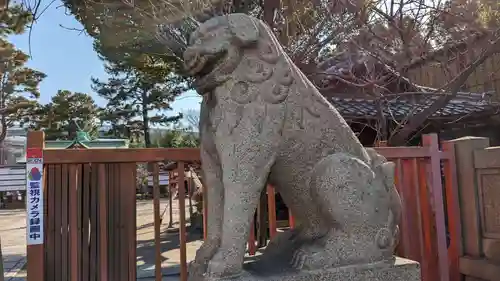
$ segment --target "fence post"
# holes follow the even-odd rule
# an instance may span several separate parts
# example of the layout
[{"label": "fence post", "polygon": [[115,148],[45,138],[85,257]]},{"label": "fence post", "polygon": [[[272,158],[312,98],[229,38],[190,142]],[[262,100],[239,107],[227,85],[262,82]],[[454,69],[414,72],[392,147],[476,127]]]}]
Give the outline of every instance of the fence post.
[{"label": "fence post", "polygon": [[462,237],[463,255],[478,257],[482,256],[482,243],[480,219],[480,210],[474,162],[474,151],[483,149],[489,147],[489,139],[480,137],[464,137],[451,141],[454,145],[455,149],[455,153],[457,176],[457,182],[460,210],[460,217],[462,229]]},{"label": "fence post", "polygon": [[441,169],[441,154],[439,148],[439,143],[437,134],[430,134],[428,135],[424,135],[422,139],[424,146],[429,148],[431,157],[430,161],[431,169],[431,179],[432,198],[434,205],[437,239],[437,248],[439,267],[440,281],[449,281],[448,257],[446,232],[443,196],[442,176]]},{"label": "fence post", "polygon": [[459,198],[457,184],[456,164],[455,153],[455,147],[453,142],[447,141],[442,143],[442,150],[448,153],[448,157],[444,162],[444,169],[446,205],[448,217],[448,227],[450,244],[448,248],[449,269],[450,275],[450,280],[460,280],[459,259],[463,252],[462,242],[460,210]]},{"label": "fence post", "polygon": [[277,233],[276,212],[276,205],[275,192],[274,187],[273,187],[269,184],[267,184],[267,189],[268,209],[268,214],[269,226],[268,224],[269,229],[270,239],[274,238]]},{"label": "fence post", "polygon": [[180,269],[180,281],[187,281],[187,267],[186,244],[186,230],[185,207],[185,163],[179,160],[177,170],[178,174],[177,179],[178,192],[179,212],[179,225],[180,257]]},{"label": "fence post", "polygon": [[[45,281],[44,266],[45,266],[44,259],[44,241],[42,241],[42,244],[32,245],[27,245],[27,281]],[[45,137],[43,131],[29,131],[27,137],[27,143],[26,147],[27,149],[26,153],[29,149],[39,149],[43,151],[45,142]],[[42,230],[44,232],[44,238],[45,240],[45,222],[47,206],[46,205],[46,200],[47,196],[43,196],[43,206],[44,206],[42,215],[43,219],[43,223]],[[46,183],[46,178],[45,167],[42,172],[42,177],[41,181],[43,184],[42,190],[39,191],[43,194],[46,194],[47,188]],[[27,220],[27,224],[26,228],[29,229],[28,212],[30,211],[28,208],[28,202],[26,202]],[[27,201],[29,197],[30,197],[27,189]]]}]

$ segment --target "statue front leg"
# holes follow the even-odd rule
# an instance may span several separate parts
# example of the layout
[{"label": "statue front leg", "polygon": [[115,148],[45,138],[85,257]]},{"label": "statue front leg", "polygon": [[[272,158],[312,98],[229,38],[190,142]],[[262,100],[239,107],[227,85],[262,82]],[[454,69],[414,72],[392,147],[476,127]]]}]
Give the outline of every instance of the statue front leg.
[{"label": "statue front leg", "polygon": [[195,259],[189,266],[189,281],[194,281],[203,280],[203,275],[206,270],[208,262],[214,255],[219,247],[222,234],[222,226],[224,206],[224,186],[222,180],[222,174],[221,167],[215,148],[209,151],[204,143],[202,144],[200,150],[201,154],[203,178],[203,183],[208,187],[206,188],[207,194],[207,207],[208,213],[206,214],[207,218],[207,239],[197,251]]},{"label": "statue front leg", "polygon": [[224,209],[221,245],[217,252],[210,261],[208,266],[207,273],[210,278],[224,278],[241,275],[242,268],[250,227],[260,195],[260,193],[266,184],[271,167],[274,163],[275,157],[273,152],[263,147],[258,150],[256,144],[249,147],[241,148],[240,153],[236,150],[222,158],[223,166],[228,168],[223,171],[223,180],[225,189],[224,198]]}]

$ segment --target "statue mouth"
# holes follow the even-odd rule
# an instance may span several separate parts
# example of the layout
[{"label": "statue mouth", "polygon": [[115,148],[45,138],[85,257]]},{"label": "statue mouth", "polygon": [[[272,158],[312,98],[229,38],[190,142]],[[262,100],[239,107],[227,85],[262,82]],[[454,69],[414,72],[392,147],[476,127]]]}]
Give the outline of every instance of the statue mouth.
[{"label": "statue mouth", "polygon": [[224,62],[225,52],[220,53],[215,55],[201,55],[197,54],[193,55],[190,59],[186,61],[185,66],[188,73],[190,75],[197,79],[199,79],[217,71]]},{"label": "statue mouth", "polygon": [[190,56],[185,62],[186,71],[195,79],[193,85],[197,92],[202,95],[211,91],[219,85],[221,81],[219,76],[224,75],[222,70],[224,69],[226,57],[226,52],[222,52],[212,55],[200,55],[197,53]]}]

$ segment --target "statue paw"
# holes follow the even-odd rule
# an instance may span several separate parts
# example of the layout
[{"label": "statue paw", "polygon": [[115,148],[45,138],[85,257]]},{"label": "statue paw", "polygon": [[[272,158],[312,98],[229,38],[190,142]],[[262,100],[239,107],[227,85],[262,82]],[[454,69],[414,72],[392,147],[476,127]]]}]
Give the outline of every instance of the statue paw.
[{"label": "statue paw", "polygon": [[195,260],[190,263],[188,271],[189,275],[189,281],[196,281],[203,280],[203,275],[205,274],[209,260],[214,256],[218,249],[220,244],[220,240],[216,239],[209,239],[203,243],[201,247],[197,250]]},{"label": "statue paw", "polygon": [[292,257],[291,265],[294,269],[301,270],[311,270],[318,269],[322,267],[325,260],[324,257],[324,250],[316,246],[313,245],[301,248],[295,251]]},{"label": "statue paw", "polygon": [[232,258],[230,254],[227,254],[219,250],[213,257],[208,264],[207,270],[207,274],[210,279],[227,278],[232,278],[242,275],[242,270],[241,265],[236,259]]},{"label": "statue paw", "polygon": [[210,259],[214,256],[218,249],[220,244],[220,240],[218,239],[208,239],[208,240],[204,242],[198,250],[197,250],[195,259],[193,263],[192,262],[193,266],[197,266],[206,265]]},{"label": "statue paw", "polygon": [[195,261],[193,261],[189,264],[188,269],[188,281],[199,281],[204,280],[204,277],[203,276],[205,272],[205,265],[203,264],[201,264]]},{"label": "statue paw", "polygon": [[264,251],[264,256],[273,256],[282,252],[283,249],[286,248],[290,247],[294,242],[298,232],[296,229],[292,229],[287,231],[278,233],[273,239],[272,238]]}]

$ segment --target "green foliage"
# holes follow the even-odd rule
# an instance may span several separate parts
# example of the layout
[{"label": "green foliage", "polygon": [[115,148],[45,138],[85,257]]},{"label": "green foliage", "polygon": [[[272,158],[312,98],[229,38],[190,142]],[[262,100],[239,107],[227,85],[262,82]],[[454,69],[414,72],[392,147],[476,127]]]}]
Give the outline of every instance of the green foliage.
[{"label": "green foliage", "polygon": [[17,123],[22,124],[30,120],[31,110],[37,105],[36,100],[39,96],[39,84],[45,78],[45,74],[27,67],[25,65],[29,58],[29,56],[16,48],[4,38],[0,37],[0,142],[4,140],[7,130],[1,129],[10,127]]},{"label": "green foliage", "polygon": [[[169,11],[173,7],[152,8],[152,5],[161,4],[161,1],[134,1],[132,4],[127,1],[111,0],[100,3],[86,0],[61,0],[70,13],[83,25],[85,32],[94,38],[94,48],[103,60],[126,66],[137,68],[141,68],[144,57],[153,57],[157,60],[161,60],[175,64],[176,70],[182,70],[182,61],[180,57],[182,52],[173,52],[164,44],[156,38],[156,32],[158,25],[164,23],[163,19],[158,19],[154,17],[165,11]],[[177,38],[185,45],[189,32],[185,32],[182,37]]]},{"label": "green foliage", "polygon": [[75,93],[65,90],[59,90],[57,94],[54,96],[49,104],[38,106],[33,115],[34,119],[34,127],[37,129],[43,129],[46,134],[46,139],[52,140],[61,139],[73,139],[77,130],[80,129],[85,131],[92,137],[97,136],[100,123],[99,118],[101,110],[95,103],[93,99],[90,95],[83,93]]},{"label": "green foliage", "polygon": [[174,148],[199,147],[200,144],[199,135],[188,128],[183,128],[179,126],[174,126],[173,129],[166,130],[162,134],[157,137],[155,145],[158,147],[170,148]]},{"label": "green foliage", "polygon": [[102,121],[111,123],[114,131],[121,131],[121,134],[133,139],[143,136],[147,147],[151,145],[149,130],[150,126],[155,125],[166,125],[172,122],[175,122],[182,118],[182,114],[175,116],[165,116],[164,111],[173,109],[170,106],[176,97],[186,90],[185,84],[180,77],[172,73],[173,67],[169,64],[163,61],[152,58],[144,55],[141,65],[137,64],[133,67],[111,62],[107,63],[106,70],[110,77],[106,82],[92,77],[93,88],[99,95],[108,101],[106,108],[102,116]]},{"label": "green foliage", "polygon": [[37,105],[36,99],[39,97],[39,83],[47,76],[43,73],[32,69],[25,66],[29,58],[29,56],[17,48],[7,40],[7,36],[15,34],[22,34],[32,19],[31,15],[19,5],[11,5],[0,8],[0,142],[4,141],[6,134],[6,128],[10,127],[17,123],[21,125],[29,121],[32,111]]},{"label": "green foliage", "polygon": [[7,7],[9,8],[0,7],[0,37],[4,38],[9,35],[17,34],[21,34],[25,32],[27,26],[32,20],[32,14],[25,10],[19,5],[11,5]]}]

